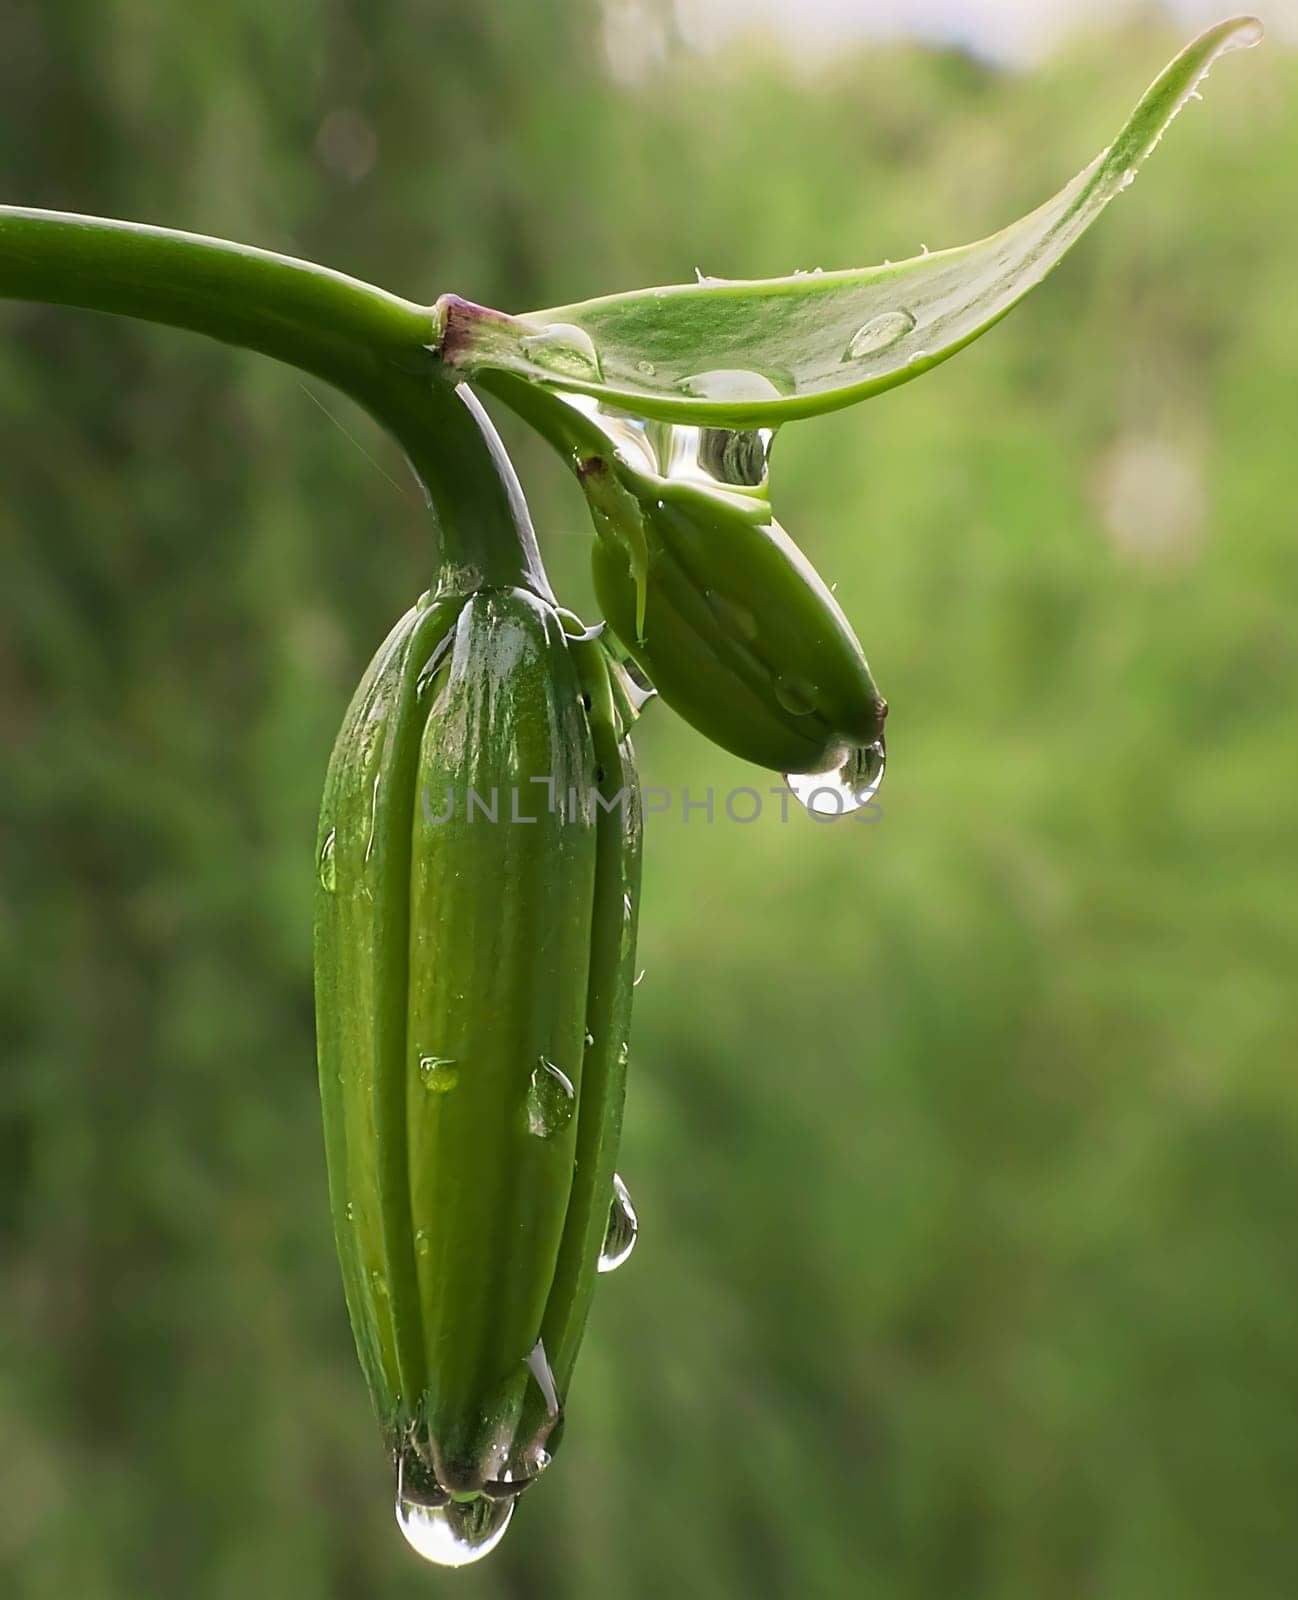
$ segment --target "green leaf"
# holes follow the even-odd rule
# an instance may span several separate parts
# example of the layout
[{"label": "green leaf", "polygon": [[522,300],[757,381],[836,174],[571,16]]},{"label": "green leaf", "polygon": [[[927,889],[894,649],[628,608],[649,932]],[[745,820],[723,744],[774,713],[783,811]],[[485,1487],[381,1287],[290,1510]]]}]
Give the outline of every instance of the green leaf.
[{"label": "green leaf", "polygon": [[438,302],[441,359],[468,376],[490,369],[514,373],[543,385],[589,396],[638,415],[670,421],[753,428],[841,408],[911,379],[949,357],[998,321],[1055,265],[1134,175],[1220,54],[1259,42],[1263,27],[1251,16],[1217,23],[1188,45],[1151,85],[1112,144],[1049,201],[1005,229],[974,243],[876,267],[757,280],[717,280],[630,292],[514,317],[448,295]]}]

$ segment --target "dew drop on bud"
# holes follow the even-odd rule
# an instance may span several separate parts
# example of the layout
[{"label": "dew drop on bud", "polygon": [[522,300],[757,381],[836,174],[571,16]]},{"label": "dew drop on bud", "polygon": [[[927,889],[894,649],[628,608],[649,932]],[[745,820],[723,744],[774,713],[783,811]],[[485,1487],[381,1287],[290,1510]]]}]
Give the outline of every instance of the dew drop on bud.
[{"label": "dew drop on bud", "polygon": [[796,716],[808,715],[816,710],[816,695],[814,687],[795,678],[783,676],[776,680],[774,687],[775,696],[781,707],[791,715]]},{"label": "dew drop on bud", "polygon": [[879,739],[852,752],[846,762],[825,772],[806,774],[786,774],[786,781],[790,789],[809,813],[819,818],[831,819],[857,811],[868,803],[877,792],[883,780],[886,758],[884,742]]},{"label": "dew drop on bud", "polygon": [[424,1088],[431,1094],[444,1094],[455,1088],[459,1080],[459,1071],[458,1064],[453,1058],[443,1058],[433,1054],[421,1054],[418,1060],[418,1073]]},{"label": "dew drop on bud", "polygon": [[533,1136],[549,1139],[564,1129],[572,1119],[575,1103],[575,1092],[571,1080],[556,1066],[541,1056],[531,1073],[526,1100],[527,1129]]},{"label": "dew drop on bud", "polygon": [[613,1174],[613,1191],[606,1232],[598,1262],[598,1271],[602,1274],[614,1271],[628,1259],[634,1249],[638,1234],[638,1218],[625,1184],[619,1175]]},{"label": "dew drop on bud", "polygon": [[451,1500],[444,1505],[425,1505],[399,1496],[396,1507],[397,1522],[406,1541],[417,1554],[432,1564],[452,1568],[465,1566],[484,1558],[500,1543],[512,1517],[516,1503],[514,1499],[492,1500],[481,1497],[468,1501]]},{"label": "dew drop on bud", "polygon": [[336,841],[336,829],[330,828],[321,847],[318,866],[319,880],[326,892],[333,893],[336,889],[336,863],[335,859]]},{"label": "dew drop on bud", "polygon": [[581,382],[596,383],[602,381],[602,370],[596,346],[588,333],[578,326],[556,323],[533,335],[525,336],[521,341],[522,348],[534,364],[556,375]]},{"label": "dew drop on bud", "polygon": [[704,600],[724,630],[735,640],[748,644],[755,642],[759,636],[760,631],[756,616],[746,607],[736,602],[729,596],[717,590],[709,589],[704,591]]},{"label": "dew drop on bud", "polygon": [[870,319],[857,329],[851,338],[843,354],[843,361],[851,361],[886,350],[914,329],[917,320],[909,311],[901,309],[883,312]]}]

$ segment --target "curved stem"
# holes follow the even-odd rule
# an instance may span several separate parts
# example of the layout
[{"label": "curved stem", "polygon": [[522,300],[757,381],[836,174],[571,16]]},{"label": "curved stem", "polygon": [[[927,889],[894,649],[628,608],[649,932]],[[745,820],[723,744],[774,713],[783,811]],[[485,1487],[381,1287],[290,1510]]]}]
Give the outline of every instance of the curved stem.
[{"label": "curved stem", "polygon": [[520,482],[497,431],[476,397],[464,384],[453,388],[443,381],[388,374],[378,395],[353,394],[401,443],[413,471],[423,487],[438,527],[439,567],[435,587],[439,593],[464,593],[477,587],[526,587],[553,601]]},{"label": "curved stem", "polygon": [[399,441],[426,491],[439,531],[439,588],[519,584],[550,594],[520,488],[499,440],[474,399],[445,382],[431,344],[435,335],[433,310],[316,264],[215,238],[122,221],[0,205],[0,297],[76,306],[181,327],[273,357],[335,385],[371,412]]}]

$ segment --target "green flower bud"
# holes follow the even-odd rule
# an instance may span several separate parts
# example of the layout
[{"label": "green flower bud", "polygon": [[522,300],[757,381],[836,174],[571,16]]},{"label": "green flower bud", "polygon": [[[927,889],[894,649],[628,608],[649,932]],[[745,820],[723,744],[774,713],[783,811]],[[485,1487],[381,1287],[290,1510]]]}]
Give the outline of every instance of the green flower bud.
[{"label": "green flower bud", "polygon": [[456,1565],[484,1554],[502,1534],[515,1498],[549,1461],[609,1224],[625,1073],[638,897],[640,807],[631,752],[612,700],[609,659],[596,640],[569,638],[556,607],[525,589],[502,589],[422,602],[401,620],[374,660],[348,712],[330,764],[321,816],[315,952],[319,1056],[331,1203],[347,1303],[360,1359],[387,1442],[398,1464],[398,1514],[409,1541],[433,1559]]},{"label": "green flower bud", "polygon": [[[619,453],[580,459],[577,470],[599,535],[593,556],[595,589],[609,624],[668,704],[715,743],[759,765],[790,774],[819,774],[838,769],[869,782],[881,764],[885,703],[875,685],[860,644],[838,604],[814,568],[777,522],[763,493],[637,470]],[[741,443],[748,435],[720,435]]]}]

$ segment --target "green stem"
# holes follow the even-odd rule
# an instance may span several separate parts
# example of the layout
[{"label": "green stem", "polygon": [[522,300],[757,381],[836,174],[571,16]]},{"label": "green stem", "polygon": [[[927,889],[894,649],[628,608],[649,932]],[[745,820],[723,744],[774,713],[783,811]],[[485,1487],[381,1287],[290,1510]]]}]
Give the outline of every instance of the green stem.
[{"label": "green stem", "polygon": [[122,221],[0,206],[0,297],[68,305],[177,326],[268,355],[331,383],[367,409],[398,440],[427,493],[439,533],[438,589],[520,585],[550,594],[516,476],[491,425],[471,395],[444,382],[431,344],[435,336],[433,310],[319,265],[209,237]]}]

